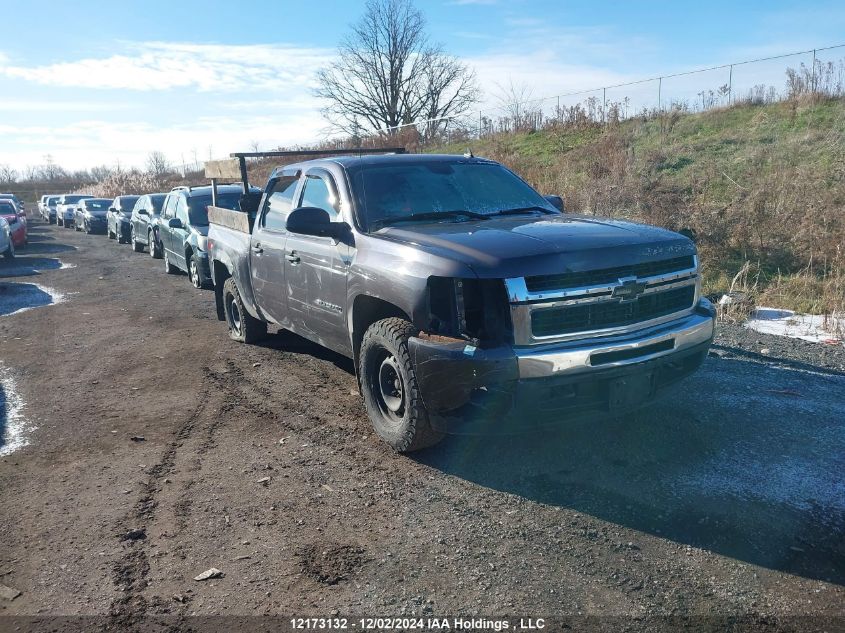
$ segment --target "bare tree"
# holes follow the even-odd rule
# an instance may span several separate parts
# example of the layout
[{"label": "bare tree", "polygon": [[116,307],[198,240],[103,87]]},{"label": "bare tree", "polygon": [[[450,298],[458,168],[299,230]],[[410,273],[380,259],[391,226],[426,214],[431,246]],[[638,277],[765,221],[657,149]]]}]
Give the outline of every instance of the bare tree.
[{"label": "bare tree", "polygon": [[93,167],[90,170],[91,176],[93,180],[97,182],[101,182],[105,180],[113,174],[114,172],[113,168],[109,166],[104,164],[99,166]]},{"label": "bare tree", "polygon": [[154,151],[149,153],[146,164],[148,173],[158,179],[172,172],[172,168],[166,156],[161,151]]},{"label": "bare tree", "polygon": [[17,171],[7,164],[0,164],[0,183],[5,184],[9,184],[15,182],[17,178]]},{"label": "bare tree", "polygon": [[425,31],[426,23],[423,14],[408,0],[367,0],[364,15],[340,45],[338,59],[319,72],[316,95],[329,102],[322,112],[334,127],[355,136],[366,131],[384,134],[395,134],[399,126],[422,120],[441,119],[423,127],[422,133],[431,134],[445,124],[446,118],[462,114],[479,96],[474,73],[457,59],[445,54],[440,46],[431,43]]}]

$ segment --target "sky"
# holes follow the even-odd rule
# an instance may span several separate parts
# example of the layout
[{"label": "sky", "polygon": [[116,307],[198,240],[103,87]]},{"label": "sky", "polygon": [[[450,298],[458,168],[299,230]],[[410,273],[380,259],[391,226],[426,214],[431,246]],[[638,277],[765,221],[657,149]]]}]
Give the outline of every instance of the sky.
[{"label": "sky", "polygon": [[[320,114],[321,102],[313,96],[316,72],[332,60],[339,42],[363,11],[363,2],[324,0],[304,3],[284,0],[235,2],[180,0],[135,2],[0,0],[0,162],[19,170],[51,160],[69,170],[104,165],[142,168],[150,151],[162,151],[176,167],[259,147],[265,149],[314,142],[326,137],[327,124]],[[706,2],[571,2],[563,0],[417,0],[416,4],[427,17],[430,37],[474,69],[484,96],[476,108],[494,116],[509,85],[534,99],[749,59],[845,43],[845,3],[809,0],[752,2],[713,0]],[[738,90],[763,81],[782,86],[785,66],[810,61],[810,56],[734,68],[733,81]],[[662,98],[695,98],[696,91],[727,83],[726,69],[662,82]],[[656,102],[656,82],[608,91],[608,100],[629,96],[635,104]],[[830,60],[845,58],[845,48],[825,53]],[[563,97],[568,104],[586,96]]]}]

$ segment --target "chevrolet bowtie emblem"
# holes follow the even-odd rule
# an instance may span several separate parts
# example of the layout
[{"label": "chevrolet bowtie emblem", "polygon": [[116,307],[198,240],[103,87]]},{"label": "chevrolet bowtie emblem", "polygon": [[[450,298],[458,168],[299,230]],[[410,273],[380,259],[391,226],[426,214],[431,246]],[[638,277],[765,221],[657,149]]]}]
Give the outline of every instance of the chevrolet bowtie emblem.
[{"label": "chevrolet bowtie emblem", "polygon": [[619,285],[614,287],[611,296],[620,300],[620,302],[626,302],[636,300],[644,291],[646,287],[645,283],[639,282],[636,277],[619,279]]}]

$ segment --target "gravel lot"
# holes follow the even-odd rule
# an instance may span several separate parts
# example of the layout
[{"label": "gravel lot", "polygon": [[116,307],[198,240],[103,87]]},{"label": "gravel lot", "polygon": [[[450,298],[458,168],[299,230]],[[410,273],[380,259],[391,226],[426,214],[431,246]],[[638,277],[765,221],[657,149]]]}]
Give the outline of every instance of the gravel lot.
[{"label": "gravel lot", "polygon": [[[371,433],[348,361],[289,334],[275,334],[259,347],[232,343],[214,314],[212,293],[193,290],[185,276],[167,276],[161,262],[105,239],[33,222],[31,245],[12,266],[0,262],[0,422],[29,444],[0,458],[0,583],[22,592],[13,601],[0,597],[0,630],[4,615],[101,615],[122,629],[145,615],[397,615],[570,616],[593,615],[632,630],[652,630],[661,616],[678,616],[685,627],[705,627],[712,617],[738,618],[756,630],[806,630],[821,617],[845,618],[845,349],[768,336],[726,326],[701,371],[649,408],[625,419],[567,424],[553,432],[509,437],[454,437],[435,449],[412,457],[394,455]],[[224,575],[201,583],[192,578],[214,566]]]}]

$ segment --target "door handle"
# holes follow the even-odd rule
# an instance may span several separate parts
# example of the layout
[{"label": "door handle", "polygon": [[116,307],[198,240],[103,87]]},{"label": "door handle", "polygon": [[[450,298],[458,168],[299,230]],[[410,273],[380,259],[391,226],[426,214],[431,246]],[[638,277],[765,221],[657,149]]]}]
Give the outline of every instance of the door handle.
[{"label": "door handle", "polygon": [[296,265],[297,264],[301,263],[301,258],[297,255],[295,251],[285,255],[286,260],[292,264]]},{"label": "door handle", "polygon": [[263,247],[261,247],[260,243],[259,243],[252,245],[252,250],[256,253],[258,254],[263,253]]}]

